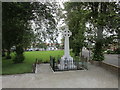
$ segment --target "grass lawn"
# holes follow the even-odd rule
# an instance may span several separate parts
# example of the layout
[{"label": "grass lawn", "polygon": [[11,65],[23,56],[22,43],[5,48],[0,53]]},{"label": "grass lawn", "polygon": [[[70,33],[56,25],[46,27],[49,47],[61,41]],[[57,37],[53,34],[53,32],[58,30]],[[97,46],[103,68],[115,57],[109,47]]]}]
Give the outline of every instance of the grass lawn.
[{"label": "grass lawn", "polygon": [[[56,51],[34,51],[24,52],[24,54],[25,58],[24,63],[14,64],[13,63],[12,59],[7,60],[4,58],[2,58],[2,73],[0,73],[1,74],[16,74],[27,73],[32,72],[32,65],[35,61],[37,57],[38,60],[41,59],[43,63],[44,62],[49,61],[50,56],[53,56],[57,58],[59,54],[60,57],[63,56],[64,52],[63,50],[58,50]],[[14,58],[14,53],[11,54],[12,58]],[[73,52],[72,55],[73,57]]]}]

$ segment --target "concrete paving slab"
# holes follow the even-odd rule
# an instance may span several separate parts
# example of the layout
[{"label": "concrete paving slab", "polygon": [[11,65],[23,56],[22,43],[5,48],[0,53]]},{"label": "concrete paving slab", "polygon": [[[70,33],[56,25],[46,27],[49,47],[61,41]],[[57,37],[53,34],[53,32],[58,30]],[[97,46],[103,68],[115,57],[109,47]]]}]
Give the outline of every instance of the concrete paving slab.
[{"label": "concrete paving slab", "polygon": [[37,68],[36,73],[43,73],[41,74],[45,73],[43,74],[47,73],[45,74],[49,73],[53,73],[52,68],[51,70],[50,64],[37,64],[37,66],[36,70]]},{"label": "concrete paving slab", "polygon": [[118,75],[115,75],[115,74],[105,70],[106,69],[89,64],[88,69],[89,67],[89,70],[69,71],[60,72],[50,73],[45,73],[29,74],[12,75],[6,75],[2,77],[2,87],[5,88],[118,88]]}]

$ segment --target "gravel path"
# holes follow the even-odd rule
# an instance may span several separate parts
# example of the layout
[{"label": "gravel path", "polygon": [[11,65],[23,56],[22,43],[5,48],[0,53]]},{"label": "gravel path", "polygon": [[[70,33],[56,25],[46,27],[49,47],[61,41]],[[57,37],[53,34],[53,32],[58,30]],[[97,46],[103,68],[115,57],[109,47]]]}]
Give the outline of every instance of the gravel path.
[{"label": "gravel path", "polygon": [[[92,66],[94,65],[89,64],[88,68],[90,69],[86,71],[82,70],[76,71],[74,71],[54,72],[56,73],[50,72],[48,72],[40,71],[40,73],[34,74],[27,74],[11,75],[7,75],[2,77],[2,87],[5,88],[118,88],[118,76],[100,67]],[[50,71],[49,66],[49,65],[45,64],[47,65],[41,65],[42,71],[43,69],[46,70],[48,68]]]}]

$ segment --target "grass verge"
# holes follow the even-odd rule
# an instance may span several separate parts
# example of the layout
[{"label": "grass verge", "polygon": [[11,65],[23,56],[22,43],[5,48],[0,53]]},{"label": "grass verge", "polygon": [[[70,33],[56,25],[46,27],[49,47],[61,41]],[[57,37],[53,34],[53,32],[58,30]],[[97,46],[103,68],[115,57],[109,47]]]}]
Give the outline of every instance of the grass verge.
[{"label": "grass verge", "polygon": [[[56,51],[34,51],[24,52],[25,59],[23,63],[15,64],[14,64],[12,60],[14,57],[14,53],[11,54],[12,58],[12,59],[7,60],[4,58],[2,58],[2,72],[0,72],[0,74],[6,75],[11,74],[18,74],[27,73],[31,73],[32,71],[32,65],[35,61],[37,57],[38,60],[42,60],[42,62],[49,62],[50,55],[51,56],[52,56],[56,58],[57,58],[59,54],[59,57],[62,57],[64,53],[64,51],[62,50],[58,50]],[[71,53],[72,55],[73,57],[73,53]]]}]

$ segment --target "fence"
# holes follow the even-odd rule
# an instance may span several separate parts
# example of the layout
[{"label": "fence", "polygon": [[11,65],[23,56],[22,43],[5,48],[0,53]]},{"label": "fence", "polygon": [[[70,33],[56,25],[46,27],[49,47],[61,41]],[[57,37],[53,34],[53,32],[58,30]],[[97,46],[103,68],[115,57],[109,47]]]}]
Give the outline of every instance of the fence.
[{"label": "fence", "polygon": [[80,57],[75,57],[73,61],[73,62],[70,60],[66,60],[68,59],[64,60],[64,65],[63,66],[60,64],[60,60],[59,56],[56,60],[55,57],[50,56],[50,65],[54,72],[55,71],[62,71],[75,70],[86,70],[84,69],[88,70],[87,63],[87,58],[82,57],[84,56]]}]

